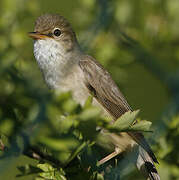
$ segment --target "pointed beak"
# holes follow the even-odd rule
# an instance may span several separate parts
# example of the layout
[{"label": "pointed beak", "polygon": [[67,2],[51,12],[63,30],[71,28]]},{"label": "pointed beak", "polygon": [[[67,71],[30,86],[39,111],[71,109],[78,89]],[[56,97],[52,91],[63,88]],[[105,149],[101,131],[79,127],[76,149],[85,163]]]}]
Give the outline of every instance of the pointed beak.
[{"label": "pointed beak", "polygon": [[31,36],[31,38],[36,40],[40,39],[44,39],[48,37],[47,35],[39,33],[40,32],[30,32],[28,34],[30,38]]}]

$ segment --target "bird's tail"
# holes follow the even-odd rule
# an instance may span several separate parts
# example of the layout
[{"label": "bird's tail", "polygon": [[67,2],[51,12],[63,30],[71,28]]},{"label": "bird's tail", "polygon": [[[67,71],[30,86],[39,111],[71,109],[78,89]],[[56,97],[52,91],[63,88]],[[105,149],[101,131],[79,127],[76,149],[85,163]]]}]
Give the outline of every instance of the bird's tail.
[{"label": "bird's tail", "polygon": [[138,150],[138,156],[136,160],[136,165],[139,170],[147,177],[147,180],[160,180],[160,177],[158,173],[154,164],[154,161],[153,160],[146,150],[144,150],[140,145],[138,148],[139,152]]}]

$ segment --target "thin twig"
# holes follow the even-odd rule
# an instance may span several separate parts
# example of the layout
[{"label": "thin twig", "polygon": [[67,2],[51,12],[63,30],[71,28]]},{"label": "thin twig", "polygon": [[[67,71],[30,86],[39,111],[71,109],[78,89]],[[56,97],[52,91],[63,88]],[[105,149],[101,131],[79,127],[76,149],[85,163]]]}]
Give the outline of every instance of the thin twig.
[{"label": "thin twig", "polygon": [[27,148],[23,151],[23,153],[24,155],[37,160],[44,161],[48,161],[50,162],[57,167],[60,167],[58,166],[62,167],[64,166],[61,162],[53,157],[42,152],[36,147],[31,146]]}]

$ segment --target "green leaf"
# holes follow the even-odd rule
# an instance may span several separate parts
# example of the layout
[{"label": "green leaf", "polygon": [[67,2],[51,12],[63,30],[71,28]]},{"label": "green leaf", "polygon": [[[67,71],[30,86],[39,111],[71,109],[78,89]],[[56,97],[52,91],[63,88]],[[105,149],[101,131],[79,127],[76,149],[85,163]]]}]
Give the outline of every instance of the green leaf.
[{"label": "green leaf", "polygon": [[94,175],[93,176],[92,179],[95,180],[104,180],[104,176],[103,175],[96,172],[92,174]]},{"label": "green leaf", "polygon": [[95,118],[99,117],[101,113],[101,110],[99,108],[95,107],[91,107],[89,108],[88,108],[81,113],[79,117],[80,117],[80,120],[85,121],[91,119],[95,120]]},{"label": "green leaf", "polygon": [[47,163],[43,163],[45,164],[38,164],[37,167],[41,169],[43,172],[39,173],[40,176],[46,179],[59,180],[66,180],[65,173],[62,168],[58,169],[54,168],[54,167]]},{"label": "green leaf", "polygon": [[118,128],[116,129],[123,131],[121,130],[125,130],[127,129],[132,125],[136,118],[139,112],[139,110],[137,110],[132,112],[130,111],[129,111],[124,114],[114,122],[115,123],[111,125],[110,128],[114,128],[114,129]]},{"label": "green leaf", "polygon": [[64,112],[71,113],[75,112],[75,111],[79,105],[73,100],[71,99],[66,100],[63,104],[63,108]]},{"label": "green leaf", "polygon": [[65,164],[67,164],[73,160],[86,146],[86,142],[83,142],[71,155],[67,161],[67,163]]},{"label": "green leaf", "polygon": [[115,121],[114,124],[110,125],[109,125],[107,129],[113,132],[131,131],[136,131],[151,132],[150,129],[152,123],[149,121],[144,120],[140,121],[134,124],[134,122],[136,122],[136,119],[139,112],[139,110],[135,111],[131,112],[132,111],[127,112]]},{"label": "green leaf", "polygon": [[28,175],[35,174],[42,172],[41,169],[40,169],[37,167],[33,166],[29,164],[24,165],[26,166],[18,166],[17,168],[20,172],[21,174],[16,175],[16,177],[20,177]]},{"label": "green leaf", "polygon": [[53,150],[60,151],[70,151],[68,150],[74,148],[78,146],[78,141],[76,139],[72,138],[64,139],[45,137],[40,137],[39,141],[49,147],[53,149]]},{"label": "green leaf", "polygon": [[93,96],[89,96],[86,101],[84,105],[84,109],[88,108],[92,106]]},{"label": "green leaf", "polygon": [[55,170],[54,169],[50,164],[46,163],[42,164],[38,164],[37,167],[41,169],[41,170],[45,172],[51,171]]},{"label": "green leaf", "polygon": [[145,131],[143,132],[147,131],[145,132],[151,132],[150,129],[150,128],[152,124],[152,122],[144,120],[143,120],[139,122],[133,125],[132,124],[131,130],[138,131]]},{"label": "green leaf", "polygon": [[44,180],[44,178],[40,177],[35,177],[35,180]]},{"label": "green leaf", "polygon": [[100,132],[96,130],[96,126],[97,127],[100,120],[100,118],[101,110],[95,107],[91,107],[89,108],[88,108],[80,114],[78,123],[78,127],[77,127],[80,132],[81,132],[83,139],[85,139],[85,141],[89,140],[92,141],[96,138],[98,133]]}]

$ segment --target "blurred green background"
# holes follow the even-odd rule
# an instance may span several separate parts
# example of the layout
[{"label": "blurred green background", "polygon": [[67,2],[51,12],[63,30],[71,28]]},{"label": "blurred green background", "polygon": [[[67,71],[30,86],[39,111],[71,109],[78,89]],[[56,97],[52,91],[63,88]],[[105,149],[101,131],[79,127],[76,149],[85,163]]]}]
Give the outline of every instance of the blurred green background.
[{"label": "blurred green background", "polygon": [[[132,108],[141,110],[139,117],[152,121],[153,125],[154,133],[146,135],[151,143],[154,151],[159,159],[160,165],[157,166],[162,180],[179,180],[179,113],[178,115],[179,104],[179,0],[173,0],[87,0],[55,0],[51,1],[43,0],[1,0],[0,3],[0,108],[0,133],[10,137],[12,143],[14,136],[20,134],[26,128],[31,128],[33,123],[37,120],[41,122],[40,129],[44,129],[42,120],[49,116],[49,112],[45,108],[47,104],[53,100],[51,93],[47,88],[33,56],[33,41],[27,36],[27,32],[33,31],[34,22],[37,17],[45,13],[58,13],[66,17],[71,23],[76,33],[82,48],[89,54],[96,58],[109,71],[127,99]],[[35,164],[36,162],[18,153],[9,158],[0,158],[0,179],[33,179],[33,176],[19,177],[15,177],[19,172],[17,167],[30,163]],[[124,177],[126,179],[143,179],[135,169]],[[52,115],[58,111],[55,106],[51,106]],[[33,133],[34,137],[38,136],[39,132]]]}]

